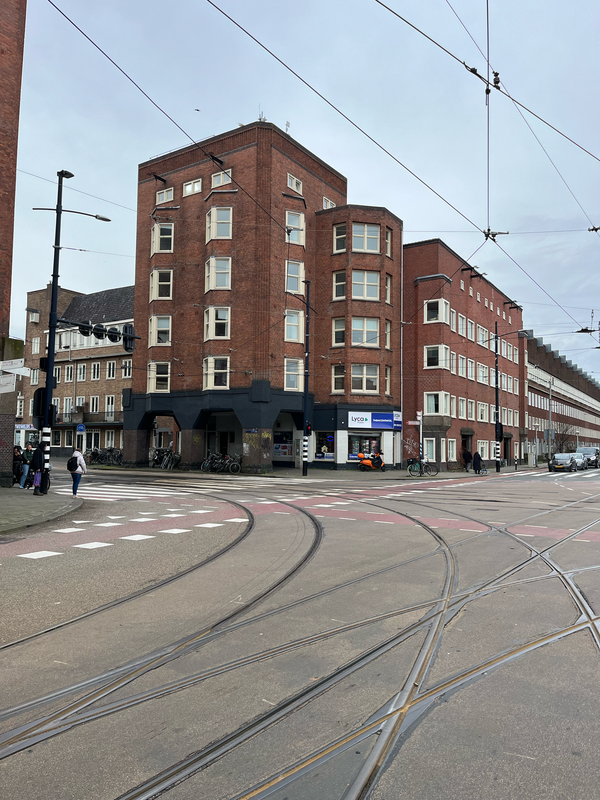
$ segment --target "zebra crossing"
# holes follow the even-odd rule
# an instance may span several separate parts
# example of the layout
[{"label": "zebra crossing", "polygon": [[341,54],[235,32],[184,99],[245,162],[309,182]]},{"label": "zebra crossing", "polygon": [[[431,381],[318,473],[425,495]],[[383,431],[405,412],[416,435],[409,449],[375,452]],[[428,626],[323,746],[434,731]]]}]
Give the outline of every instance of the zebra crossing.
[{"label": "zebra crossing", "polygon": [[[141,500],[166,497],[187,497],[189,492],[181,489],[149,484],[139,484],[133,485],[97,483],[82,483],[79,488],[77,496],[83,499],[113,502],[120,500]],[[70,485],[56,489],[54,493],[67,496],[72,494],[72,489]]]}]

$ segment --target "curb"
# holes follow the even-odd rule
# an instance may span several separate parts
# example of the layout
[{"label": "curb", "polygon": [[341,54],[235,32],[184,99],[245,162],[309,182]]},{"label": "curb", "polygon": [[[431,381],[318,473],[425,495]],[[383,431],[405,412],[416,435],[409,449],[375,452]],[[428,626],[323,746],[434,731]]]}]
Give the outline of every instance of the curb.
[{"label": "curb", "polygon": [[77,509],[82,506],[84,501],[81,498],[75,501],[70,500],[66,505],[56,509],[52,512],[24,520],[13,524],[0,526],[0,536],[6,533],[11,533],[18,530],[35,526],[36,525],[51,521]]}]

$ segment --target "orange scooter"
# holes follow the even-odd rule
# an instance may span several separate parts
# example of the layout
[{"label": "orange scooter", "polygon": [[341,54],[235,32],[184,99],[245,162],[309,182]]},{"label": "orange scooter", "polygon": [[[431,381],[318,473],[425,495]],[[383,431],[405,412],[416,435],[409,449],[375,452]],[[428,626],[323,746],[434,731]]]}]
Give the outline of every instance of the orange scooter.
[{"label": "orange scooter", "polygon": [[385,472],[386,468],[382,458],[383,453],[379,453],[367,456],[362,453],[358,453],[359,463],[359,470],[363,472],[370,470],[376,470],[380,468],[381,472]]}]

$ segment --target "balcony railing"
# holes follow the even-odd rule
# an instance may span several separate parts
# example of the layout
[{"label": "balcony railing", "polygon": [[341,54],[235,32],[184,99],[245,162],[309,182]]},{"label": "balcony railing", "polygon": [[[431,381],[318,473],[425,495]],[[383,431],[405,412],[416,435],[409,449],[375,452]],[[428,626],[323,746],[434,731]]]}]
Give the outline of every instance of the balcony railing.
[{"label": "balcony railing", "polygon": [[122,423],[124,415],[122,411],[116,412],[105,411],[101,412],[84,412],[82,422],[92,424],[105,423]]}]

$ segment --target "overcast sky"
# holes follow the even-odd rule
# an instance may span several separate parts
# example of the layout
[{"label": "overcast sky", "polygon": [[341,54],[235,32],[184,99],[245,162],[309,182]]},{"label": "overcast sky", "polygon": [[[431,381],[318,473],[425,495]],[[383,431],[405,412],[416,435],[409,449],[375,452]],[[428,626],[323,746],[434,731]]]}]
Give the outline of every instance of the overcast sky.
[{"label": "overcast sky", "polygon": [[[51,280],[54,215],[31,207],[56,205],[56,171],[66,168],[76,176],[66,183],[64,207],[111,217],[111,225],[71,214],[63,218],[62,245],[100,253],[62,250],[60,285],[87,293],[134,283],[137,163],[190,142],[46,0],[28,0],[18,165],[12,315],[12,335],[23,336],[27,290],[41,288]],[[475,228],[362,135],[205,0],[181,0],[172,4],[150,0],[103,0],[102,4],[60,0],[56,4],[197,141],[258,119],[259,111],[305,146],[348,177],[348,202],[385,206],[405,221],[406,242],[439,237],[466,259],[486,240]],[[457,62],[373,0],[305,0],[301,5],[275,0],[213,0],[480,229],[487,229],[486,116],[484,84]],[[586,230],[600,223],[599,162],[529,115],[524,114],[547,155],[508,98],[494,91],[490,98],[490,228],[511,233],[497,239],[515,263],[489,240],[470,261],[524,308],[524,324],[600,381],[598,342],[583,334],[566,335],[600,316],[598,264],[600,235]],[[600,9],[595,1],[584,0],[565,6],[564,0],[490,0],[490,61],[507,92],[599,158],[600,107],[597,80]],[[389,0],[388,5],[484,76],[487,64],[446,0]],[[486,0],[451,0],[452,6],[481,49],[486,50]],[[556,307],[535,281],[567,310]]]}]

